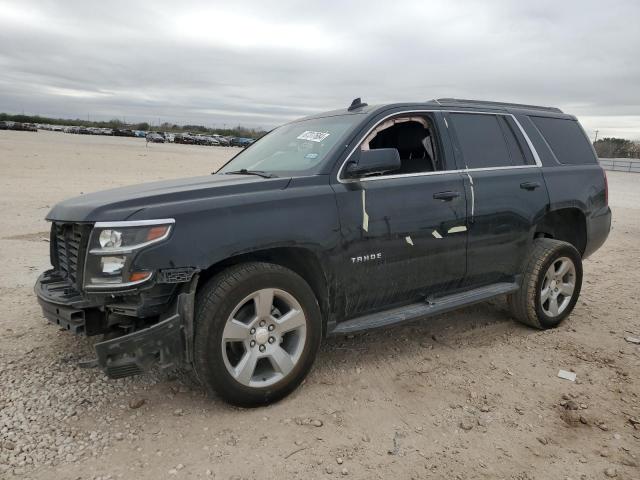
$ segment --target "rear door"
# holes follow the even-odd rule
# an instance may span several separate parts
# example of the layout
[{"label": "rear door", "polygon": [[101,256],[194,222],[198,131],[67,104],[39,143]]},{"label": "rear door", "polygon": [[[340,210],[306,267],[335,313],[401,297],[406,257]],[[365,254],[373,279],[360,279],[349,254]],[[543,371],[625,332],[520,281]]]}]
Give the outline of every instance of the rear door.
[{"label": "rear door", "polygon": [[446,115],[454,145],[458,167],[462,169],[467,193],[467,220],[468,236],[466,285],[477,286],[513,279],[519,272],[532,244],[536,224],[545,213],[549,200],[539,161],[531,150],[520,126],[512,115],[464,112],[451,112]]},{"label": "rear door", "polygon": [[466,231],[465,224],[467,212],[463,177],[456,170],[446,133],[446,128],[440,114],[430,113],[430,117],[438,127],[439,143],[440,158],[437,171],[390,175],[357,179],[339,179],[334,185],[341,227],[342,244],[340,253],[341,263],[338,274],[341,283],[339,290],[344,296],[344,318],[426,298],[430,295],[456,287],[464,276],[465,269]]}]

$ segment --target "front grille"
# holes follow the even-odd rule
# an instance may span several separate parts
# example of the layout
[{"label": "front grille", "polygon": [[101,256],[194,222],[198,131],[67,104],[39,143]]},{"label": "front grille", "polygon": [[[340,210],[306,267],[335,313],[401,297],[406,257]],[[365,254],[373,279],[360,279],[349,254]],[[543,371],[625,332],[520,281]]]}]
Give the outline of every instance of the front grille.
[{"label": "front grille", "polygon": [[66,279],[77,288],[81,288],[85,254],[90,234],[91,226],[84,224],[55,222],[52,226],[51,237],[51,256],[52,264],[60,276]]}]

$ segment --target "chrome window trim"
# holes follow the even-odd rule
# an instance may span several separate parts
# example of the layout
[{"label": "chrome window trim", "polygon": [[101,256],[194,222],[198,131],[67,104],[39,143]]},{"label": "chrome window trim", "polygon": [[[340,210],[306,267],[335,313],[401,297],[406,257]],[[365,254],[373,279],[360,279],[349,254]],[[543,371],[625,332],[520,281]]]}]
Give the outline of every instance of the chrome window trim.
[{"label": "chrome window trim", "polygon": [[520,130],[531,152],[538,167],[542,167],[542,163],[537,151],[533,145],[529,137],[522,126],[518,120],[515,116],[511,114],[511,116],[516,124]]},{"label": "chrome window trim", "polygon": [[[374,124],[358,141],[356,145],[349,153],[338,170],[336,180],[340,183],[344,184],[356,182],[363,182],[389,179],[406,178],[457,173],[463,173],[481,171],[508,170],[512,169],[535,168],[542,167],[542,163],[538,154],[529,137],[516,117],[512,113],[498,112],[486,112],[455,110],[429,109],[419,110],[409,110],[392,113],[384,117]],[[422,172],[403,174],[385,175],[374,177],[364,177],[351,179],[347,178],[341,178],[342,173],[346,165],[353,154],[360,146],[363,140],[367,138],[372,131],[382,123],[391,117],[408,114],[435,113],[435,112],[450,113],[463,113],[507,116],[511,117],[520,130],[535,161],[535,165],[522,165],[491,167],[469,168],[428,172]]]}]

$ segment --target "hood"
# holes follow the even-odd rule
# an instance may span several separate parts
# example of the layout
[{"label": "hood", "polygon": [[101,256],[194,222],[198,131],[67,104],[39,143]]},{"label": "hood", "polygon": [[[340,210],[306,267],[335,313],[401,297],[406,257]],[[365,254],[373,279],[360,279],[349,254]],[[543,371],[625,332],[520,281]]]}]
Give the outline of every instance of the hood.
[{"label": "hood", "polygon": [[153,182],[107,190],[83,195],[62,201],[53,207],[46,217],[47,220],[73,222],[120,221],[126,220],[135,213],[149,207],[165,206],[169,207],[171,203],[231,195],[236,195],[259,191],[285,189],[291,178],[266,178],[250,175],[234,175],[220,174],[188,178]]}]

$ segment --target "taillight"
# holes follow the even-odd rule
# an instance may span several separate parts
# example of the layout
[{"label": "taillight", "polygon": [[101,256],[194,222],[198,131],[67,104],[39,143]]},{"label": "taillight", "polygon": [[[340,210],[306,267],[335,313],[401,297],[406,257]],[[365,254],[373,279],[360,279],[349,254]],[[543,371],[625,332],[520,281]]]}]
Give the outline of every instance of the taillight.
[{"label": "taillight", "polygon": [[605,186],[605,205],[608,205],[608,180],[606,172],[603,167],[604,180]]}]

